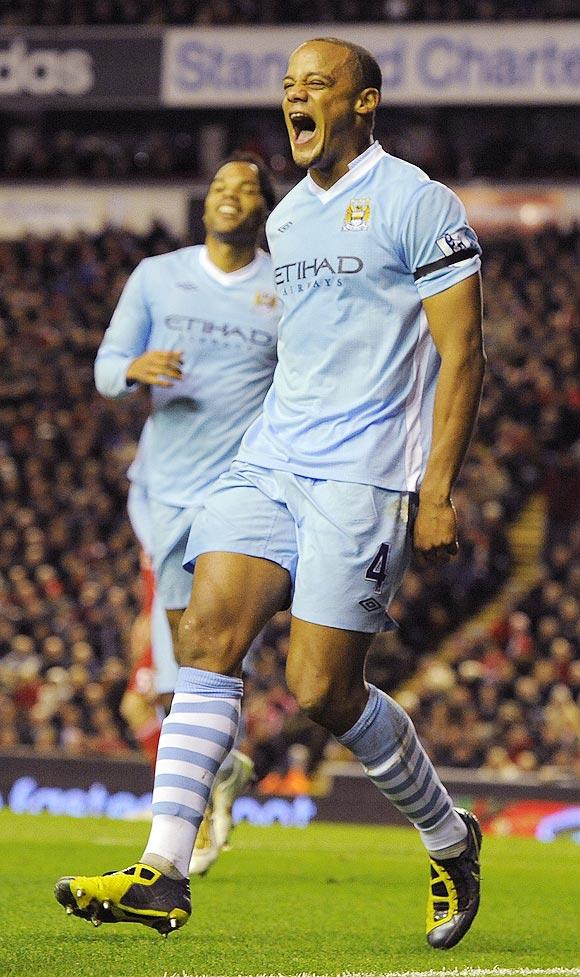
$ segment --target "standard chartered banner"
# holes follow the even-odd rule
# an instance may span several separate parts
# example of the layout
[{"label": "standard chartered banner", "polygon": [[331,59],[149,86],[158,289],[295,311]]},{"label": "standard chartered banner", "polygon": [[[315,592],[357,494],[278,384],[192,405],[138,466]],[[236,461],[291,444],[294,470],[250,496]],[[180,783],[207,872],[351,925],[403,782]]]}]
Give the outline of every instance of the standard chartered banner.
[{"label": "standard chartered banner", "polygon": [[381,65],[384,77],[383,96],[385,104],[577,103],[580,95],[580,44],[576,23],[537,23],[486,25],[326,25],[311,25],[301,28],[169,29],[164,34],[161,99],[166,106],[218,107],[231,106],[269,106],[279,104],[288,55],[301,41],[330,34],[354,41],[370,49]]},{"label": "standard chartered banner", "polygon": [[290,51],[305,39],[330,33],[358,42],[372,51],[384,71],[384,104],[577,103],[580,90],[580,49],[578,22],[561,23],[430,25],[310,25],[306,27],[166,28],[132,27],[2,28],[0,32],[0,107],[9,109],[42,106],[108,108],[128,106],[257,107],[279,105],[281,84]]}]

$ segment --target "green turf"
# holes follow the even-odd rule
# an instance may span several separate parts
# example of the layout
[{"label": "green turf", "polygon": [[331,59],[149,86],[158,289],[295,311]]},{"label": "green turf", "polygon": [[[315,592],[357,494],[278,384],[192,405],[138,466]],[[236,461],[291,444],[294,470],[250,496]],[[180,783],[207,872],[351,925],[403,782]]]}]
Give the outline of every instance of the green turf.
[{"label": "green turf", "polygon": [[35,816],[16,816],[0,811],[0,976],[7,977],[162,977],[166,974],[213,975],[384,973],[395,971],[480,967],[533,968],[576,967],[579,963],[580,848],[565,838],[547,846],[528,839],[484,839],[484,902],[473,929],[459,946],[447,952],[429,950],[423,938],[426,888],[426,861],[414,831],[316,824],[304,829],[239,827],[234,834],[235,849],[225,854],[207,878],[192,881],[194,915],[187,926],[166,940],[142,926],[114,925],[93,929],[88,922],[67,916],[53,898],[52,885],[58,876],[70,873],[90,874],[123,867],[139,856],[149,828],[145,824]]}]

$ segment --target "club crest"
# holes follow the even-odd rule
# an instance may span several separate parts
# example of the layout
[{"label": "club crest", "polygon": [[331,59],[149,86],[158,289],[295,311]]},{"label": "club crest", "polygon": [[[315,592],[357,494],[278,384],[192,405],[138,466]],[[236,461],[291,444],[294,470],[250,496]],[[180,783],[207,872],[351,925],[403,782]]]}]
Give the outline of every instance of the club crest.
[{"label": "club crest", "polygon": [[256,292],[254,299],[254,305],[257,310],[269,314],[271,314],[277,311],[278,301],[277,296],[267,291]]},{"label": "club crest", "polygon": [[370,221],[371,211],[371,199],[367,197],[365,198],[355,198],[351,199],[346,210],[343,221],[342,230],[354,231],[367,230]]}]

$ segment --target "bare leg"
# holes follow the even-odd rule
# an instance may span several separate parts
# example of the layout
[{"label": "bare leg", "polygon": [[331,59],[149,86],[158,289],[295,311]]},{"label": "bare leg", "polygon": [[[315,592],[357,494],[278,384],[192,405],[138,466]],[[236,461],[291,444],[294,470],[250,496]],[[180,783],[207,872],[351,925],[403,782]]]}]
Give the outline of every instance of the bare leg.
[{"label": "bare leg", "polygon": [[171,709],[163,724],[158,755],[152,808],[153,821],[144,861],[163,872],[186,876],[197,832],[202,819],[216,773],[233,746],[238,725],[242,692],[241,663],[251,642],[272,615],[287,603],[290,589],[289,574],[275,563],[242,555],[216,552],[204,554],[197,559],[190,603],[181,620],[176,657],[181,665]]},{"label": "bare leg", "polygon": [[355,754],[376,786],[418,829],[428,852],[443,851],[455,857],[466,844],[466,826],[455,810],[449,796],[418,739],[413,724],[402,708],[392,698],[364,682],[364,659],[373,636],[315,625],[293,618],[287,669],[289,687],[310,717],[330,731]]},{"label": "bare leg", "polygon": [[218,672],[225,675],[239,675],[242,661],[250,645],[273,614],[288,605],[290,593],[290,577],[286,570],[271,561],[235,553],[210,552],[199,556],[196,563],[190,602],[181,620],[177,648],[177,659],[180,665]]},{"label": "bare leg", "polygon": [[364,679],[364,661],[374,635],[318,625],[292,617],[290,645],[287,663],[287,678],[289,687],[303,710],[314,720],[337,736],[349,730],[362,714],[368,698],[368,691]]},{"label": "bare leg", "polygon": [[184,612],[184,608],[178,609],[166,609],[166,613],[171,633],[173,648],[176,649],[178,641],[179,626],[181,618]]}]

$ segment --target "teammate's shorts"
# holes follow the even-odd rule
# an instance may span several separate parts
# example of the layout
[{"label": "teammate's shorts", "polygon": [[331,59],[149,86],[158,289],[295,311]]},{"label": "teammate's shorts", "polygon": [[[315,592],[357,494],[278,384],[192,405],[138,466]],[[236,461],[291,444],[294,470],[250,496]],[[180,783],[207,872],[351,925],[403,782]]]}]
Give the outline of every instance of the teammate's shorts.
[{"label": "teammate's shorts", "polygon": [[201,503],[189,508],[183,508],[167,505],[154,499],[149,499],[149,508],[151,520],[153,562],[156,574],[157,592],[160,603],[166,609],[185,609],[188,605],[191,592],[191,576],[183,567],[186,544],[193,518],[198,513]]},{"label": "teammate's shorts", "polygon": [[235,552],[271,560],[286,569],[291,577],[293,592],[292,614],[298,618],[321,625],[370,633],[388,630],[394,626],[388,614],[389,603],[399,587],[410,557],[412,525],[418,498],[414,493],[401,493],[367,485],[308,478],[283,471],[270,470],[236,461],[230,470],[220,477],[205,496],[203,510],[194,518],[183,565],[192,572],[196,557],[205,552]]},{"label": "teammate's shorts", "polygon": [[149,500],[144,485],[138,482],[130,482],[128,491],[127,502],[127,510],[130,522],[134,532],[143,550],[150,555],[152,551],[151,524],[151,520],[149,510]]},{"label": "teammate's shorts", "polygon": [[152,645],[152,654],[154,669],[154,677],[153,681],[155,690],[159,695],[174,692],[177,679],[178,667],[174,653],[171,633],[165,609],[156,593],[153,600],[151,615]]}]

